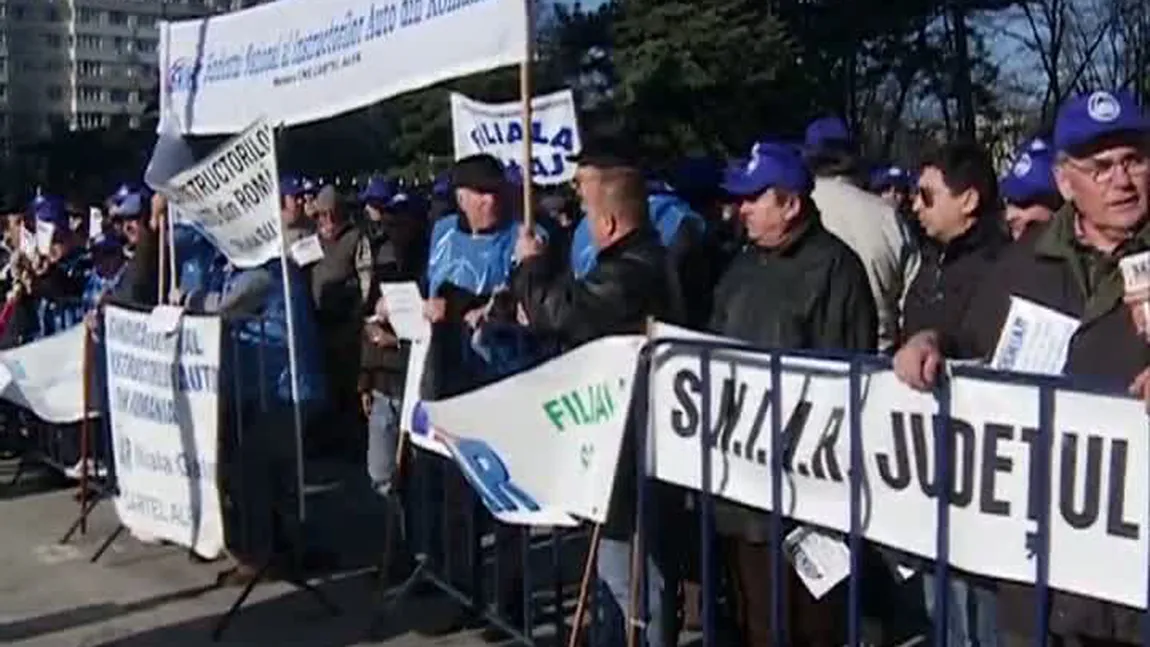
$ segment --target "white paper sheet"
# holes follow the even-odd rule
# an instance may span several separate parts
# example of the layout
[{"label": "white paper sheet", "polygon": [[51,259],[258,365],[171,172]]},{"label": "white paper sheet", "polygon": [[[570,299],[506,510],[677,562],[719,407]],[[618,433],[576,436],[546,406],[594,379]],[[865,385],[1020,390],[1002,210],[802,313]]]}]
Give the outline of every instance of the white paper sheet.
[{"label": "white paper sheet", "polygon": [[793,568],[815,599],[819,599],[850,574],[850,549],[842,540],[809,527],[801,526],[788,534],[784,541],[784,548]]},{"label": "white paper sheet", "polygon": [[1012,296],[1010,308],[991,362],[991,369],[1047,375],[1057,375],[1061,374],[1067,358],[1070,342],[1080,322],[1073,317],[1022,298]]},{"label": "white paper sheet", "polygon": [[387,308],[388,320],[396,334],[401,339],[412,341],[425,341],[430,339],[431,333],[431,325],[425,318],[423,314],[424,301],[415,282],[397,282],[395,283],[381,283],[380,287],[382,296]]},{"label": "white paper sheet", "polygon": [[291,245],[290,252],[291,256],[298,266],[305,267],[320,260],[325,256],[318,235],[313,234],[297,241]]}]

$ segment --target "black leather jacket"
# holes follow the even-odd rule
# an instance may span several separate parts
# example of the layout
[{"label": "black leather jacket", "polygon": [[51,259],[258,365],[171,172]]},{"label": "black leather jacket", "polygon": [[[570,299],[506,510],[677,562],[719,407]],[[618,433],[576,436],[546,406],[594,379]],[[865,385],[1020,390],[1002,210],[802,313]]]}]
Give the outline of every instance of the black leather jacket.
[{"label": "black leather jacket", "polygon": [[682,300],[665,251],[654,229],[645,227],[632,232],[599,253],[596,266],[580,280],[567,271],[561,271],[555,261],[542,256],[526,260],[512,274],[512,290],[523,307],[533,330],[544,335],[557,337],[563,346],[569,348],[606,335],[641,333],[649,316],[672,321],[681,321]]}]

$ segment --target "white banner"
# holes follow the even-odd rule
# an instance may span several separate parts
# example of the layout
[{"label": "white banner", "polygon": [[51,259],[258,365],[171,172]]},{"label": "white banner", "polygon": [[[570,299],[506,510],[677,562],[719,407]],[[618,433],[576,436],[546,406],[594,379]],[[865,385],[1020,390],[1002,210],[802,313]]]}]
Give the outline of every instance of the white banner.
[{"label": "white banner", "polygon": [[168,197],[181,222],[192,224],[202,231],[233,264],[240,268],[254,268],[282,255],[281,215],[274,131],[265,120],[261,119],[224,144],[202,161],[172,177],[160,190]]},{"label": "white banner", "polygon": [[[161,31],[161,104],[176,113],[186,134],[236,133],[261,116],[268,116],[274,124],[295,125],[326,118],[370,105],[387,98],[453,78],[522,62],[526,52],[527,27],[524,0],[279,0],[235,13],[167,24]],[[160,119],[167,119],[168,110],[162,110]]]},{"label": "white banner", "polygon": [[184,316],[177,333],[152,332],[148,323],[150,315],[107,306],[105,320],[108,410],[114,453],[118,494],[114,502],[119,519],[127,527],[192,549],[205,558],[218,557],[225,547],[217,473],[221,325],[219,318]]},{"label": "white banner", "polygon": [[549,185],[568,183],[574,176],[574,164],[567,161],[567,157],[582,151],[573,94],[569,89],[532,99],[533,112],[531,133],[524,133],[521,101],[493,104],[479,102],[457,93],[450,95],[455,160],[476,154],[487,153],[496,157],[506,166],[523,167],[523,139],[529,135],[533,141],[531,175],[536,184]]},{"label": "white banner", "polygon": [[626,423],[638,355],[646,338],[639,336],[616,336],[593,341],[533,369],[472,392],[441,401],[421,403],[415,412],[415,433],[432,435],[445,444],[489,510],[502,522],[529,525],[576,525],[575,517],[601,522],[605,520]]},{"label": "white banner", "polygon": [[[1147,572],[1148,477],[1147,414],[1140,401],[1059,390],[1054,393],[1054,434],[1050,474],[1050,585],[1068,591],[1141,608],[1146,606],[1146,577],[1129,575]],[[1035,581],[1038,505],[1039,388],[957,375],[951,390],[952,476],[950,519],[950,564],[976,574],[1022,582]],[[932,396],[909,390],[887,369],[863,374],[861,419],[864,535],[870,540],[927,558],[934,558],[938,524],[933,433],[940,409]],[[850,530],[850,367],[848,363],[783,358],[780,390],[784,472],[781,508],[787,516],[832,529]],[[722,497],[765,510],[771,509],[772,381],[769,355],[713,349],[710,364],[711,489]],[[655,477],[694,489],[702,489],[702,397],[701,356],[698,349],[663,345],[655,354],[650,396]],[[685,338],[695,334],[660,324],[655,337]]]},{"label": "white banner", "polygon": [[84,371],[83,361],[85,328],[80,324],[59,333],[0,353],[0,398],[30,410],[43,420],[50,423],[65,424],[81,421],[84,417],[83,403]]}]

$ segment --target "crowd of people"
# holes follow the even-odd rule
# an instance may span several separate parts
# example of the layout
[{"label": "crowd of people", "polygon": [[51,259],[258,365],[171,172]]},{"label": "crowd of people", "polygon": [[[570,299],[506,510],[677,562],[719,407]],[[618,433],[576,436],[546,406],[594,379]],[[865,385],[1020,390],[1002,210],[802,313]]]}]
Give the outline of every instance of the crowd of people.
[{"label": "crowd of people", "polygon": [[[146,308],[166,299],[194,312],[219,314],[231,322],[228,341],[239,349],[227,368],[243,388],[226,396],[227,420],[245,420],[243,447],[224,450],[252,486],[237,507],[255,539],[228,542],[239,564],[227,577],[250,580],[269,536],[271,501],[285,491],[292,406],[286,323],[294,324],[299,402],[304,413],[308,456],[364,456],[372,487],[382,497],[402,496],[396,454],[409,350],[390,327],[381,282],[413,281],[419,284],[433,331],[421,398],[443,398],[488,384],[599,336],[641,332],[650,316],[767,347],[890,354],[900,379],[917,389],[932,389],[945,359],[985,359],[994,351],[1012,294],[1080,318],[1063,373],[1113,381],[1143,398],[1150,394],[1150,351],[1146,323],[1125,302],[1118,259],[1150,248],[1150,118],[1127,93],[1096,92],[1069,99],[1051,132],[1021,143],[1009,171],[1000,178],[985,149],[970,142],[947,143],[925,157],[918,168],[862,168],[852,136],[839,118],[812,121],[801,144],[766,137],[736,163],[699,158],[668,165],[644,158],[625,134],[586,135],[572,186],[540,189],[530,228],[523,223],[522,178],[486,154],[464,158],[429,188],[405,188],[376,176],[355,197],[298,177],[281,177],[282,222],[288,246],[317,234],[323,254],[307,261],[276,259],[256,269],[237,269],[192,226],[174,227],[175,275],[165,285],[161,260],[166,202],[142,188],[125,186],[108,199],[101,224],[47,194],[8,218],[8,298],[0,319],[7,347],[74,326],[105,302]],[[722,502],[715,513],[731,644],[772,646],[770,562],[777,557],[764,512]],[[673,646],[684,623],[692,622],[694,544],[674,529],[688,509],[685,492],[667,486],[654,493],[657,527],[648,529],[648,646]],[[957,574],[951,579],[950,645],[1033,645],[1033,589]],[[596,563],[608,614],[598,637],[605,646],[623,645],[632,592],[630,543],[635,526],[633,462],[623,459]],[[1139,644],[1141,611],[1055,592],[1049,629],[1052,643],[1066,647]],[[788,645],[831,647],[843,644],[846,621],[845,585],[816,601],[785,567]],[[863,606],[892,625],[904,623],[914,600],[933,614],[930,576],[897,582],[877,548],[867,547]],[[512,568],[501,574],[507,615],[522,614],[521,574]],[[44,254],[27,252],[37,222],[52,224],[52,242]],[[467,488],[461,480],[445,490],[444,507]],[[625,439],[624,456],[633,451],[634,431]],[[287,308],[283,275],[296,307]]]}]

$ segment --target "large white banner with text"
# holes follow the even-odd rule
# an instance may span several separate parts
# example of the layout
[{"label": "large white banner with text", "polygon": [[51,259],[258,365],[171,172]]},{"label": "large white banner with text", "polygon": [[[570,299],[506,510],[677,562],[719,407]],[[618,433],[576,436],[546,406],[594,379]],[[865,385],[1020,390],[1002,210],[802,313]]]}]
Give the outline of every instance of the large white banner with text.
[{"label": "large white banner with text", "polygon": [[104,312],[109,423],[112,437],[118,494],[114,505],[122,523],[130,529],[184,546],[209,559],[219,556],[225,547],[217,473],[221,323],[217,317],[184,316],[177,331],[169,334],[149,328],[149,314],[108,306]]},{"label": "large white banner with text", "polygon": [[[704,408],[702,354],[696,346],[660,345],[654,355],[649,396],[654,477],[697,490],[703,488],[704,441],[710,446],[711,490],[725,498],[765,510],[780,509],[788,516],[837,531],[850,530],[851,391],[849,363],[783,357],[780,383],[773,381],[769,355],[759,352],[711,349],[709,363],[710,403]],[[1144,405],[1138,401],[1059,389],[1053,392],[1053,430],[1049,476],[1050,559],[1049,580],[1052,587],[1137,607],[1146,604],[1148,496],[1148,421]],[[973,573],[1022,582],[1035,581],[1040,476],[1039,388],[966,375],[958,371],[951,385],[950,433],[953,437],[950,520],[950,564]],[[933,560],[938,523],[934,428],[943,423],[935,397],[904,387],[889,369],[864,370],[859,382],[863,531],[867,539]],[[772,498],[770,463],[776,450],[772,432],[772,403],[778,388],[783,494],[778,504]],[[701,336],[672,326],[659,325],[654,336],[678,339]]]},{"label": "large white banner with text", "polygon": [[84,418],[83,395],[85,372],[83,363],[85,326],[77,325],[54,335],[0,353],[0,398],[29,409],[46,422],[61,424],[78,422]]},{"label": "large white banner with text", "polygon": [[530,174],[536,184],[551,185],[570,182],[574,176],[574,163],[567,160],[569,156],[580,153],[581,145],[574,97],[570,89],[532,98],[532,124],[530,132],[525,132],[521,101],[496,104],[479,102],[457,93],[451,93],[450,98],[455,158],[458,160],[474,154],[487,153],[497,157],[503,165],[521,169],[523,161],[524,139],[531,136],[533,149]]},{"label": "large white banner with text", "polygon": [[[275,125],[298,125],[361,108],[400,94],[450,79],[524,61],[528,35],[524,0],[280,0],[233,13],[161,25],[161,103],[178,117],[184,132],[198,135],[236,133],[258,118],[266,115]],[[163,110],[161,119],[169,119],[169,110]]]},{"label": "large white banner with text", "polygon": [[159,188],[170,200],[181,221],[195,226],[238,268],[254,268],[282,255],[281,217],[275,136],[267,121],[261,119],[221,146],[205,159],[177,174]]},{"label": "large white banner with text", "polygon": [[500,520],[508,523],[538,525],[576,525],[575,517],[601,523],[605,520],[626,425],[638,355],[646,338],[638,336],[616,336],[593,341],[533,369],[463,395],[435,402],[422,402],[416,410],[413,434],[431,435],[445,444],[489,510]]}]

